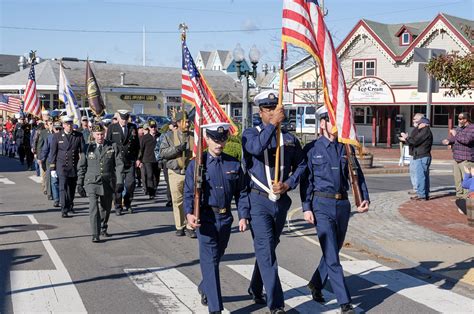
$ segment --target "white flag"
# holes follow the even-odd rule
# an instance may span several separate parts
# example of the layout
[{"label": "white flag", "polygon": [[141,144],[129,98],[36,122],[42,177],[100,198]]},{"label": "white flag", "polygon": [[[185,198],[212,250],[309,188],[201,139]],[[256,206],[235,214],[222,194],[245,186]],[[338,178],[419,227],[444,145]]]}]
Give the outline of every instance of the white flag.
[{"label": "white flag", "polygon": [[72,89],[65,75],[62,62],[60,63],[59,84],[59,100],[65,104],[65,108],[68,116],[73,117],[73,123],[80,126],[81,114],[75,97]]}]

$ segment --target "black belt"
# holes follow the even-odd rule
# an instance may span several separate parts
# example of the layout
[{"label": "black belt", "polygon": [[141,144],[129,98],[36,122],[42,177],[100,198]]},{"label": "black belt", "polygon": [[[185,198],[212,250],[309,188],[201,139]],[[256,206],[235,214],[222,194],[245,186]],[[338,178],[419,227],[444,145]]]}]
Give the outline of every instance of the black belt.
[{"label": "black belt", "polygon": [[230,209],[224,208],[215,207],[207,206],[206,209],[211,210],[215,213],[218,214],[226,214],[229,210],[230,212]]},{"label": "black belt", "polygon": [[329,198],[339,200],[347,200],[348,198],[348,196],[347,192],[339,193],[331,194],[333,193],[328,193],[316,191],[312,193],[314,194],[312,195],[325,198]]},{"label": "black belt", "polygon": [[252,188],[251,191],[253,193],[263,196],[268,198],[268,193],[267,193],[263,191],[257,190],[259,189]]}]

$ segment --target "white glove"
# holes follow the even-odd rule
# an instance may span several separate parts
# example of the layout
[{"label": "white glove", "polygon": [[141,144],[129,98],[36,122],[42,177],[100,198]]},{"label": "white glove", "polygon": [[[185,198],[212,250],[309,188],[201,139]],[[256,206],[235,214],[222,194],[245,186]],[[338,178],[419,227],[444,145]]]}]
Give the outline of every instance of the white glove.
[{"label": "white glove", "polygon": [[52,170],[51,173],[51,177],[53,178],[57,178],[58,176],[56,171],[54,170]]}]

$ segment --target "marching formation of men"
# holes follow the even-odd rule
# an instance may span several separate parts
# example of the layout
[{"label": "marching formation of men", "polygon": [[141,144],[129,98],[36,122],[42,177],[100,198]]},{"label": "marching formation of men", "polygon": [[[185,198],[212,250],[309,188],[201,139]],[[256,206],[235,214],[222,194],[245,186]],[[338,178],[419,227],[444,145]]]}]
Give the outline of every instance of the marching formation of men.
[{"label": "marching formation of men", "polygon": [[[38,162],[43,180],[42,190],[66,219],[73,214],[76,188],[79,195],[88,197],[92,242],[97,243],[110,236],[107,226],[113,206],[118,217],[125,211],[133,213],[132,203],[137,181],[143,184],[143,192],[150,199],[155,198],[162,169],[169,193],[167,206],[172,205],[177,236],[186,236],[198,239],[202,280],[198,288],[202,304],[208,307],[210,313],[220,313],[223,309],[219,270],[219,265],[229,241],[234,218],[230,208],[233,200],[237,208],[239,232],[251,231],[256,260],[248,292],[254,302],[267,305],[271,313],[285,313],[283,291],[278,272],[277,249],[292,201],[287,192],[300,187],[300,196],[305,220],[316,227],[323,256],[308,284],[314,302],[325,302],[322,292],[328,277],[343,313],[354,313],[339,257],[347,229],[351,208],[348,198],[349,178],[347,146],[339,143],[324,106],[318,113],[322,135],[302,148],[298,139],[280,126],[285,118],[284,109],[278,105],[278,93],[270,89],[257,95],[254,102],[259,106],[261,124],[242,131],[242,161],[223,153],[229,134],[229,123],[214,123],[201,126],[207,150],[202,156],[201,172],[196,171],[196,161],[193,157],[194,136],[189,130],[190,123],[183,112],[176,113],[167,129],[157,130],[157,121],[150,120],[143,125],[132,124],[128,110],[118,110],[115,121],[108,125],[98,121],[92,123],[86,118],[74,130],[72,118],[64,116],[61,121],[53,121],[45,111],[35,130],[35,135],[29,140],[31,129],[20,118],[15,130],[14,141],[31,146],[29,158],[22,148],[21,160],[31,164],[34,157]],[[368,210],[370,201],[363,174],[358,166],[358,183],[362,192],[362,202],[356,209],[361,213]],[[200,173],[200,193],[196,198],[195,173]],[[197,201],[199,205],[199,217],[194,210]]]}]

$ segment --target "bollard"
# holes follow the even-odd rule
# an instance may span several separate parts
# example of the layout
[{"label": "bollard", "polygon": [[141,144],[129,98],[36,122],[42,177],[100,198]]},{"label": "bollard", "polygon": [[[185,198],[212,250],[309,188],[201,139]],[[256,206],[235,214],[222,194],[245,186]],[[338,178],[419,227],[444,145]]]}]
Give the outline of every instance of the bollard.
[{"label": "bollard", "polygon": [[466,208],[467,222],[470,227],[474,227],[474,198],[469,198],[467,199],[466,200]]}]

